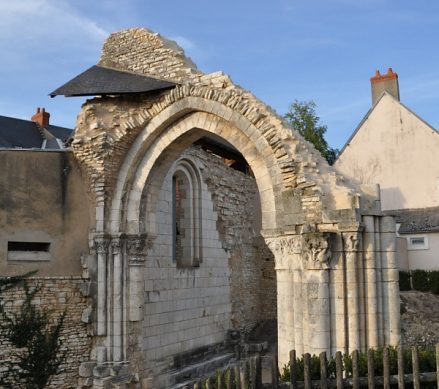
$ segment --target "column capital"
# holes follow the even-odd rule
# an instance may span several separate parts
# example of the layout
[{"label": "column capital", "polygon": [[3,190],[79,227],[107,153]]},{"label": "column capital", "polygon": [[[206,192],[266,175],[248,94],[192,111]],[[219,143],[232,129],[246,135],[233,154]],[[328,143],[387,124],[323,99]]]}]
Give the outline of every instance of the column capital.
[{"label": "column capital", "polygon": [[121,250],[124,244],[125,239],[125,235],[118,235],[120,236],[115,236],[111,237],[111,241],[110,246],[111,252],[113,255],[120,254],[121,252]]},{"label": "column capital", "polygon": [[301,251],[301,242],[300,235],[282,235],[284,236],[272,237],[266,237],[265,241],[268,246],[273,253],[275,258],[276,269],[286,269],[291,270],[294,266],[294,261],[293,256],[300,255]]},{"label": "column capital", "polygon": [[104,235],[96,235],[93,240],[96,253],[101,254],[106,254],[108,251],[110,240],[108,236]]},{"label": "column capital", "polygon": [[358,252],[359,250],[361,239],[361,233],[357,231],[358,232],[343,232],[342,234],[343,244],[343,248],[345,252]]},{"label": "column capital", "polygon": [[126,236],[126,249],[128,260],[129,266],[141,266],[146,259],[148,249],[151,248],[154,237],[150,236],[146,234],[131,234]]},{"label": "column capital", "polygon": [[304,233],[302,236],[302,252],[303,264],[305,269],[314,270],[325,270],[329,269],[330,265],[330,259],[332,254],[330,248],[330,243],[331,233],[325,232],[314,232],[310,233]]}]

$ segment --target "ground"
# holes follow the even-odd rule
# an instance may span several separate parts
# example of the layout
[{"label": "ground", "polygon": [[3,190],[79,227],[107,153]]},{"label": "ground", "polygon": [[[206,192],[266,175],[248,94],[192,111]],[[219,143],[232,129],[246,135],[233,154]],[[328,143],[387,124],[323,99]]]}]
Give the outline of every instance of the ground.
[{"label": "ground", "polygon": [[401,293],[401,310],[402,340],[404,345],[434,345],[439,342],[439,295],[415,291],[406,291]]}]

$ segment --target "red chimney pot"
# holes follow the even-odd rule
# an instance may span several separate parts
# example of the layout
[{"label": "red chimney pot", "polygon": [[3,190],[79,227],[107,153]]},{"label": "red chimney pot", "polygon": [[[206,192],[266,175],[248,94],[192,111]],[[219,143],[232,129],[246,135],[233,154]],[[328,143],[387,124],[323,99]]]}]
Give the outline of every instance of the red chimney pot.
[{"label": "red chimney pot", "polygon": [[31,121],[35,122],[40,128],[46,128],[49,124],[50,113],[46,112],[44,108],[39,108],[38,106],[36,113],[31,117]]}]

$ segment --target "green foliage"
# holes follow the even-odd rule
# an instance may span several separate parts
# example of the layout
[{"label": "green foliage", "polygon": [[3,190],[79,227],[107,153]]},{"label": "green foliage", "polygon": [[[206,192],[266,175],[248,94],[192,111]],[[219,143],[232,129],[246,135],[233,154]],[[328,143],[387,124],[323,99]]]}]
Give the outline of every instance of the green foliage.
[{"label": "green foliage", "polygon": [[417,290],[423,292],[430,292],[434,294],[439,294],[439,271],[414,270],[409,272],[405,271],[399,271],[399,285],[401,291],[413,290]]},{"label": "green foliage", "polygon": [[434,294],[439,294],[439,271],[431,271],[429,275],[430,281],[430,291]]},{"label": "green foliage", "polygon": [[317,116],[315,111],[316,105],[313,101],[300,101],[296,100],[289,106],[289,111],[285,114],[285,118],[307,141],[311,142],[314,146],[328,162],[331,166],[335,161],[340,151],[330,147],[324,137],[324,135],[327,130],[327,126],[320,124],[320,118]]},{"label": "green foliage", "polygon": [[[319,356],[313,354],[310,358],[310,371],[312,380],[316,380],[320,379],[320,360]],[[297,381],[304,381],[304,358],[302,357],[296,359],[296,373]],[[327,363],[327,371],[328,377],[334,378],[336,373],[335,359],[331,356]],[[283,366],[280,377],[282,381],[290,381],[290,368],[289,364]]]},{"label": "green foliage", "polygon": [[[420,372],[434,372],[436,369],[436,357],[434,347],[423,349],[419,349],[418,353],[419,361],[419,368]],[[383,347],[374,351],[374,372],[375,376],[383,376]],[[397,362],[397,347],[388,347],[390,375],[397,375],[398,371]],[[358,352],[358,359],[359,377],[366,377],[368,372],[367,365],[367,352]],[[352,377],[353,373],[353,368],[352,355],[348,354],[343,354],[342,358],[343,364],[343,368],[347,378]],[[311,358],[311,376],[312,380],[320,380],[320,364],[318,356],[314,355]],[[412,373],[412,362],[411,349],[404,349],[403,356],[404,373],[408,374]],[[303,373],[304,369],[303,357],[297,358],[296,363],[297,368],[296,372],[298,381],[303,381],[304,377]],[[327,373],[329,378],[335,378],[336,374],[335,364],[335,360],[332,356],[328,361]],[[282,368],[281,377],[281,381],[290,381],[290,366],[286,365]],[[425,386],[427,389],[427,384],[423,384]]]},{"label": "green foliage", "polygon": [[40,289],[37,287],[31,290],[23,280],[25,299],[18,313],[7,313],[1,304],[0,309],[3,320],[0,328],[2,335],[14,346],[15,350],[12,354],[12,361],[8,363],[8,368],[0,378],[0,385],[7,387],[33,389],[44,388],[51,377],[59,372],[59,367],[65,357],[64,353],[60,353],[60,335],[64,322],[64,314],[56,321],[52,321],[47,310],[41,311],[31,302]]},{"label": "green foliage", "polygon": [[399,285],[400,291],[406,291],[411,290],[410,272],[406,271],[400,271],[399,274]]},{"label": "green foliage", "polygon": [[430,281],[429,272],[421,270],[415,270],[411,272],[413,287],[413,289],[424,292],[426,292],[430,290]]}]

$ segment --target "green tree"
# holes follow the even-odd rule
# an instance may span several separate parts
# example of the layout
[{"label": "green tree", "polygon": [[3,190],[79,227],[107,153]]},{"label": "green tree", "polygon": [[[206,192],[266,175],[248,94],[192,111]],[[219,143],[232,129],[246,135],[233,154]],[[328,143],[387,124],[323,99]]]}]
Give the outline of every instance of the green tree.
[{"label": "green tree", "polygon": [[[11,388],[41,389],[45,387],[52,376],[57,374],[65,356],[65,352],[60,352],[60,334],[63,327],[65,313],[57,320],[50,318],[48,310],[39,310],[33,302],[34,297],[39,291],[41,287],[36,287],[30,290],[25,279],[35,272],[31,272],[21,276],[0,279],[0,335],[10,342],[14,349],[11,353],[12,360],[5,362],[6,369],[0,372],[0,387]],[[20,284],[24,287],[25,299],[18,313],[8,313],[4,307],[4,302],[1,298],[1,293]]]},{"label": "green tree", "polygon": [[314,101],[301,101],[295,100],[290,106],[288,111],[284,117],[305,139],[314,145],[314,146],[328,162],[331,166],[335,161],[339,152],[339,150],[330,147],[324,137],[325,133],[327,130],[327,126],[320,124],[320,119],[315,112],[316,105]]}]

